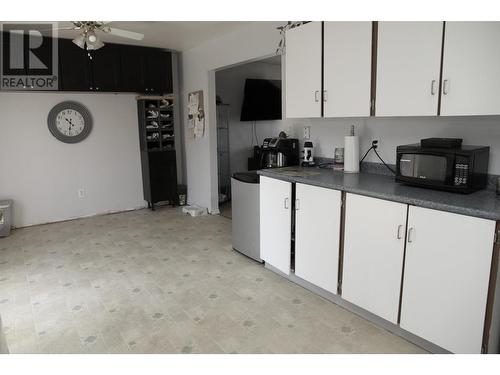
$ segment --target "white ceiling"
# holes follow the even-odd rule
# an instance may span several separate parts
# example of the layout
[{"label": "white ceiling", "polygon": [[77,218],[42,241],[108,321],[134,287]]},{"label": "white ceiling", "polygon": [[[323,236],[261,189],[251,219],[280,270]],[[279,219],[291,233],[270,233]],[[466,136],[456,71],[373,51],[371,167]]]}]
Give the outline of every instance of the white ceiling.
[{"label": "white ceiling", "polygon": [[[146,36],[142,41],[137,41],[118,37],[103,33],[99,33],[103,42],[140,45],[170,49],[179,51],[183,51],[192,48],[205,42],[236,30],[253,22],[189,21],[184,22],[178,21],[113,21],[110,26],[117,28],[142,33]],[[58,29],[58,35],[62,38],[74,38],[78,35],[78,31],[74,30],[64,30]],[[58,28],[67,28],[73,26],[71,22],[66,21],[58,22]]]}]

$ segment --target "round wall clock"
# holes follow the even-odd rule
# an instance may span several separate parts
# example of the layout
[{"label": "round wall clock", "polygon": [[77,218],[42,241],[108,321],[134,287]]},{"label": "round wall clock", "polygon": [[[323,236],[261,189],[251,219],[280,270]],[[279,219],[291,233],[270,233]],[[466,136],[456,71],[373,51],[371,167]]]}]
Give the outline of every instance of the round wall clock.
[{"label": "round wall clock", "polygon": [[53,136],[64,143],[78,143],[85,139],[90,133],[92,129],[92,117],[89,111],[86,107],[79,103],[71,101],[66,101],[58,104],[51,109],[48,116],[48,127]]}]

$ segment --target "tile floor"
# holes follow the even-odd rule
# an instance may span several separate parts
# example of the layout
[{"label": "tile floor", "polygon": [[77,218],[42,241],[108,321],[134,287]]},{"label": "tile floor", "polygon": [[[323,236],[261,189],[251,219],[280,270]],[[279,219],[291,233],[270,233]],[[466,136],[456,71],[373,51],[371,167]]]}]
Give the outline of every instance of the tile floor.
[{"label": "tile floor", "polygon": [[2,317],[8,346],[12,353],[423,353],[423,350],[345,310],[282,278],[231,249],[230,220],[219,216],[189,217],[182,214],[179,209],[162,208],[154,212],[143,210],[83,219],[16,230],[10,237],[0,240],[0,313]]}]

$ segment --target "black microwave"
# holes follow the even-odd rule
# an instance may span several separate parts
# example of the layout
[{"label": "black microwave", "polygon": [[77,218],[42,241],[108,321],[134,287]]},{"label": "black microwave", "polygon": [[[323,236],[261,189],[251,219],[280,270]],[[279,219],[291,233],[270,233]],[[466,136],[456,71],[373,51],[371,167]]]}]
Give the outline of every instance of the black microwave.
[{"label": "black microwave", "polygon": [[489,157],[489,147],[483,146],[473,146],[461,145],[457,147],[426,147],[421,144],[397,146],[396,171],[396,181],[409,184],[449,191],[464,193],[469,193],[486,188]]}]

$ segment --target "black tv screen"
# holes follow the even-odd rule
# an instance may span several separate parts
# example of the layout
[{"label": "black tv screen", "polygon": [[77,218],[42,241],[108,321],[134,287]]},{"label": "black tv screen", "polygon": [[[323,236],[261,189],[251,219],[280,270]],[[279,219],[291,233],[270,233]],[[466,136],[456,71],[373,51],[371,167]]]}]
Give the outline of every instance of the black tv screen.
[{"label": "black tv screen", "polygon": [[244,96],[241,113],[240,121],[251,121],[274,120],[282,119],[281,80],[246,79],[245,83]]}]

